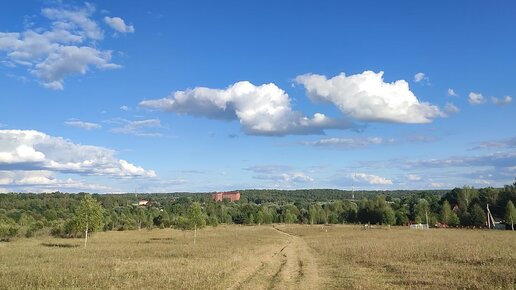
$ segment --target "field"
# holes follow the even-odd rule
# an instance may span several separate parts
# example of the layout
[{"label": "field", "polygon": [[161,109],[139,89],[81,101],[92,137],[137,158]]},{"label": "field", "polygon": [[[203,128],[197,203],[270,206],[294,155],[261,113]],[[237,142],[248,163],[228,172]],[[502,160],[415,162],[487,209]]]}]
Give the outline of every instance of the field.
[{"label": "field", "polygon": [[380,228],[365,230],[357,226],[313,226],[291,225],[259,226],[234,226],[199,229],[195,246],[193,242],[193,232],[168,229],[97,233],[89,241],[87,249],[83,248],[82,240],[39,237],[0,243],[0,289],[38,288],[43,289],[55,288],[110,289],[118,288],[141,289],[329,289],[395,289],[412,288],[445,289],[463,288],[476,289],[514,289],[516,282],[516,237],[515,232],[474,230],[436,229],[425,231],[410,230],[406,228]]}]

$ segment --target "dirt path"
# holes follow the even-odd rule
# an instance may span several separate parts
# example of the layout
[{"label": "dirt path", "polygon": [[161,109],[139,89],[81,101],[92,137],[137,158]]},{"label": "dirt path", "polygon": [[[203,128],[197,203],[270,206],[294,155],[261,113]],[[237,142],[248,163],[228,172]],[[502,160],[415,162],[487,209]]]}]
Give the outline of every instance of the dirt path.
[{"label": "dirt path", "polygon": [[316,289],[320,288],[317,264],[311,249],[306,244],[304,240],[300,237],[289,234],[275,227],[273,228],[283,235],[286,235],[288,239],[286,244],[280,249],[260,262],[259,266],[247,273],[244,278],[237,282],[231,289]]}]

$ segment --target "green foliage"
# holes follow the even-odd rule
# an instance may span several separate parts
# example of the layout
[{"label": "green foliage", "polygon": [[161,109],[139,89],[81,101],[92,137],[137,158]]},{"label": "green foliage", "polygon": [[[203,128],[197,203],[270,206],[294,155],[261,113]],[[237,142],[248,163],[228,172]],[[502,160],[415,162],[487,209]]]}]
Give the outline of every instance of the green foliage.
[{"label": "green foliage", "polygon": [[98,230],[102,227],[103,223],[103,209],[101,205],[93,198],[89,195],[85,195],[81,201],[79,206],[76,211],[75,222],[75,230],[82,232],[93,232]]},{"label": "green foliage", "polygon": [[485,226],[486,220],[486,214],[485,214],[483,209],[481,208],[479,204],[474,204],[472,207],[470,214],[471,216],[471,224],[474,226]]},{"label": "green foliage", "polygon": [[396,215],[393,209],[389,206],[388,206],[384,209],[382,217],[382,224],[392,225],[396,224]]},{"label": "green foliage", "polygon": [[[170,227],[185,229],[201,228],[207,224],[214,226],[220,224],[255,224],[288,223],[317,224],[353,223],[390,224],[405,225],[412,222],[426,222],[427,216],[431,226],[436,220],[449,225],[474,226],[483,225],[485,221],[478,208],[484,210],[487,204],[496,218],[506,218],[507,206],[509,202],[516,203],[516,183],[501,188],[486,188],[476,189],[468,187],[456,188],[450,191],[355,191],[355,195],[359,200],[351,199],[351,192],[347,191],[327,189],[305,190],[241,190],[242,200],[238,202],[213,202],[210,194],[181,193],[136,195],[132,194],[110,195],[68,194],[59,192],[44,194],[0,194],[0,234],[4,236],[30,236],[48,233],[61,237],[79,237],[84,235],[84,227],[80,221],[79,215],[84,207],[83,202],[87,199],[95,201],[103,210],[94,223],[93,230],[134,230],[139,228]],[[140,199],[151,200],[150,206],[137,206]]]},{"label": "green foliage", "polygon": [[450,205],[448,201],[446,200],[445,200],[442,207],[440,217],[440,222],[447,225],[451,226],[455,226],[459,225],[459,219],[456,213],[452,210]]},{"label": "green foliage", "polygon": [[505,210],[505,220],[508,225],[511,225],[511,229],[514,230],[514,223],[516,220],[516,210],[512,201],[508,201]]}]

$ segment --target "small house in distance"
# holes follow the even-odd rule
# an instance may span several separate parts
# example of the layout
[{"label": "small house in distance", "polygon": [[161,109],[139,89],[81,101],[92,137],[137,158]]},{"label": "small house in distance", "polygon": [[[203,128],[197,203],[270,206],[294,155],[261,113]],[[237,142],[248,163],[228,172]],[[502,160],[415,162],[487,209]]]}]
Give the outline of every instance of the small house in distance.
[{"label": "small house in distance", "polygon": [[151,203],[147,200],[140,200],[138,203],[139,206],[146,206],[150,204]]},{"label": "small house in distance", "polygon": [[213,193],[212,195],[212,199],[217,202],[220,201],[224,201],[222,200],[226,199],[233,202],[233,201],[237,201],[240,200],[240,192],[220,192],[216,193]]}]

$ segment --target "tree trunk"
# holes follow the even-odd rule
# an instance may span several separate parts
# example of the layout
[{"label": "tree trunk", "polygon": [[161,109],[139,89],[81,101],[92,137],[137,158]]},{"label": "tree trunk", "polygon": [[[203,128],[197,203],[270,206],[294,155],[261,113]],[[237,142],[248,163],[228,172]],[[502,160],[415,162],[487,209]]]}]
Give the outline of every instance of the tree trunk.
[{"label": "tree trunk", "polygon": [[511,226],[513,232],[514,230],[514,222],[512,218],[511,219]]},{"label": "tree trunk", "polygon": [[87,245],[88,233],[88,229],[89,231],[88,226],[88,224],[86,224],[85,233],[85,240],[84,245],[85,249]]},{"label": "tree trunk", "polygon": [[196,243],[196,224],[194,224],[194,246]]}]

